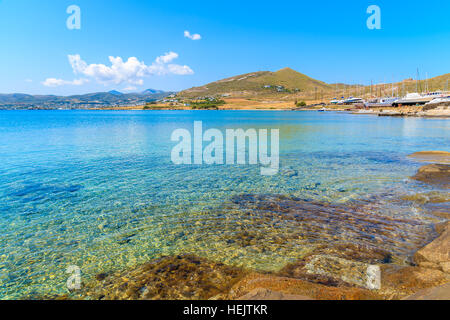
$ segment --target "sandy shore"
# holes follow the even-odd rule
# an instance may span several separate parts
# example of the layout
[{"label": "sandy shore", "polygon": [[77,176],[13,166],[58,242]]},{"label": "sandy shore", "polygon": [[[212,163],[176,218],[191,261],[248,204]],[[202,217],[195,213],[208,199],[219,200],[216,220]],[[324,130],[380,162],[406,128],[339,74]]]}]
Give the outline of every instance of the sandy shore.
[{"label": "sandy shore", "polygon": [[389,108],[375,108],[367,110],[356,110],[352,112],[354,114],[386,116],[389,117],[417,117],[440,118],[450,118],[450,107],[438,107],[434,109],[427,110],[420,106],[421,107],[411,107]]}]

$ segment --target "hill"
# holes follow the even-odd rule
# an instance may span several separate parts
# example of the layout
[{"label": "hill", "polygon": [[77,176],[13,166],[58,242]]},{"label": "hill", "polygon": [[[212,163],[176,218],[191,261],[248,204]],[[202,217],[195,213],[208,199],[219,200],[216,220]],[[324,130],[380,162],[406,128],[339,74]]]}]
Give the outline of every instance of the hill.
[{"label": "hill", "polygon": [[305,100],[310,101],[327,100],[336,97],[347,96],[359,96],[365,98],[371,98],[371,91],[373,96],[387,96],[391,95],[393,87],[395,95],[404,95],[409,92],[417,92],[416,87],[418,87],[420,92],[439,90],[449,90],[448,83],[450,80],[450,74],[445,74],[431,79],[418,81],[411,79],[407,79],[401,82],[393,83],[366,85],[352,85],[341,83],[328,84],[322,81],[314,79],[289,68],[285,68],[275,72],[263,71],[244,74],[217,81],[201,86],[182,91],[177,96],[178,98],[185,99],[208,97],[214,97],[243,98],[247,99],[251,98],[262,99],[273,98],[276,100]]},{"label": "hill", "polygon": [[107,93],[109,93],[115,95],[122,95],[123,93],[116,90],[112,90]]},{"label": "hill", "polygon": [[275,72],[264,71],[249,73],[236,76],[210,83],[204,86],[196,87],[183,91],[178,94],[179,97],[188,98],[207,96],[216,96],[220,95],[224,96],[253,96],[285,95],[291,93],[296,93],[316,90],[332,90],[331,86],[321,81],[309,77],[303,74],[289,68],[285,68]]},{"label": "hill", "polygon": [[130,106],[145,105],[146,103],[165,98],[175,92],[166,92],[152,89],[148,89],[143,92],[137,93],[124,93],[114,90],[107,92],[99,92],[80,95],[65,96],[43,95],[33,95],[16,93],[12,94],[0,94],[0,109],[92,109],[116,106]]}]

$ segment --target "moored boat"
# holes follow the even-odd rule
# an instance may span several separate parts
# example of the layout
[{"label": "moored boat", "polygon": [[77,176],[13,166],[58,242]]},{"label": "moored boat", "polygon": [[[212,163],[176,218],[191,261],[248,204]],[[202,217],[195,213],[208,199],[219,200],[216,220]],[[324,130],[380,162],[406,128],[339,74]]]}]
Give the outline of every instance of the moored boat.
[{"label": "moored boat", "polygon": [[443,98],[447,95],[440,91],[436,91],[438,92],[432,92],[424,94],[414,93],[408,93],[404,98],[400,99],[393,104],[394,106],[405,105],[422,105],[430,102],[435,99],[442,98]]},{"label": "moored boat", "polygon": [[347,104],[363,104],[366,102],[361,98],[357,98],[351,97],[347,99],[342,103]]},{"label": "moored boat", "polygon": [[375,107],[391,107],[400,99],[397,97],[388,97],[384,98],[381,98],[372,100],[366,103],[366,107],[372,108]]}]

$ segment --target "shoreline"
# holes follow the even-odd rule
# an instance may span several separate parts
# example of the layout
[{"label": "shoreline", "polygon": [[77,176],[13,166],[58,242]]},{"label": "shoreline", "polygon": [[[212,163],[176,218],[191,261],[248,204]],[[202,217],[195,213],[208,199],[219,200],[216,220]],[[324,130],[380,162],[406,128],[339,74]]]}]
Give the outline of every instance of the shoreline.
[{"label": "shoreline", "polygon": [[[258,108],[254,109],[242,108],[225,109],[211,110],[205,110],[182,108],[156,108],[152,109],[134,108],[104,108],[100,109],[66,109],[62,110],[58,109],[34,109],[30,110],[10,109],[5,109],[0,111],[144,111],[148,112],[155,111],[272,111],[301,112],[310,112],[312,111],[319,112],[319,109],[310,109],[306,108],[298,109],[285,109],[279,108],[263,109]],[[345,113],[355,115],[368,115],[382,117],[414,118],[445,119],[450,119],[450,110],[447,110],[441,113],[431,112],[388,112],[370,111],[358,112],[354,110],[342,109],[329,109],[322,112],[334,112]]]},{"label": "shoreline", "polygon": [[255,99],[226,99],[223,104],[208,106],[204,108],[197,108],[184,104],[174,103],[151,104],[132,106],[124,106],[96,107],[88,109],[46,109],[42,108],[30,109],[1,109],[4,110],[24,111],[37,110],[54,110],[63,111],[67,110],[88,111],[197,111],[275,111],[311,111],[334,112],[340,112],[358,115],[373,115],[381,117],[405,117],[428,118],[438,118],[445,119],[450,118],[450,106],[446,105],[438,105],[428,106],[424,105],[416,106],[386,107],[377,107],[366,109],[360,106],[352,105],[332,105],[316,101],[311,101],[309,105],[299,107],[295,105],[293,101],[253,100]]}]

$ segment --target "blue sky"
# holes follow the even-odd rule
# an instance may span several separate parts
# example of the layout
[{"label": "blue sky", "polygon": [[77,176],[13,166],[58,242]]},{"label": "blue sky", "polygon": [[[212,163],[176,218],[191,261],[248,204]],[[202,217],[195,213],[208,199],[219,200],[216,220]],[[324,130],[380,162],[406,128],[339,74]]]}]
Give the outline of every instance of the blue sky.
[{"label": "blue sky", "polygon": [[[36,94],[60,94],[65,95],[115,89],[142,90],[149,88],[168,90],[180,90],[238,74],[289,67],[315,78],[328,82],[366,83],[399,80],[415,76],[416,68],[432,77],[450,72],[450,1],[438,0],[381,1],[377,0],[323,1],[182,1],[46,0],[0,0],[0,93],[22,92]],[[70,30],[66,27],[67,9],[72,4],[81,8],[81,30]],[[381,30],[369,30],[365,24],[369,16],[366,12],[369,5],[378,5],[381,10]],[[121,58],[123,70],[114,71],[109,56]],[[201,40],[192,40],[184,36],[185,30],[201,35]],[[69,54],[77,64],[76,75],[68,59]],[[123,66],[131,56],[137,58]]]}]

